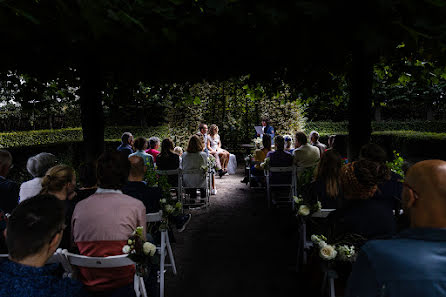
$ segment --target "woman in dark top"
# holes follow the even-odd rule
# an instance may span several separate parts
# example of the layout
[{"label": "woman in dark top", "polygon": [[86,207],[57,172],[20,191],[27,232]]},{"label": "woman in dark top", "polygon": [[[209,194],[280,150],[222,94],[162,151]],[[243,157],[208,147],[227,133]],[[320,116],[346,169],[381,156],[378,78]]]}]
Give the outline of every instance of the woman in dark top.
[{"label": "woman in dark top", "polygon": [[335,149],[328,149],[322,156],[317,168],[316,179],[310,186],[310,193],[312,201],[320,201],[323,209],[336,209],[340,203],[342,197],[342,193],[340,187],[340,173],[343,162],[340,154]]},{"label": "woman in dark top", "polygon": [[[161,151],[157,158],[156,164],[158,170],[174,170],[178,168],[180,164],[179,156],[173,152],[174,146],[173,142],[168,137],[162,141],[161,146]],[[168,181],[171,186],[174,187],[178,185],[178,175],[168,175]]]},{"label": "woman in dark top", "polygon": [[358,234],[368,239],[389,237],[396,232],[396,224],[392,209],[387,206],[385,202],[373,198],[378,188],[379,184],[388,179],[390,173],[387,167],[375,162],[367,160],[360,160],[355,162],[344,165],[341,170],[341,187],[345,197],[342,207],[338,209],[331,214],[329,219],[334,225],[334,235],[339,236],[345,234]]}]

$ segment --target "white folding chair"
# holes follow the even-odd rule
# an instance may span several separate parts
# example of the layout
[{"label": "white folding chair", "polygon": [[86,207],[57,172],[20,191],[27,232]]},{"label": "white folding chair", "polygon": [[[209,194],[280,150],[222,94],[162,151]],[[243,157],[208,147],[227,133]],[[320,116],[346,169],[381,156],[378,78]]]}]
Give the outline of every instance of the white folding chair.
[{"label": "white folding chair", "polygon": [[[271,207],[271,201],[272,203],[271,194],[272,188],[285,188],[289,187],[290,191],[289,190],[288,200],[280,202],[283,203],[291,203],[294,210],[294,202],[293,198],[296,194],[296,166],[289,166],[287,167],[270,167],[265,170],[265,174],[267,189],[267,201],[268,207]],[[291,179],[290,183],[271,183],[271,173],[289,173]]]},{"label": "white folding chair", "polygon": [[[204,176],[205,182],[205,198],[204,207],[208,207],[210,204],[210,200],[211,182],[210,177],[212,173],[212,169],[208,166],[208,168],[206,172],[205,172],[201,169],[187,170],[183,170],[183,180],[186,174],[187,175],[196,175],[202,177]],[[184,188],[181,190],[185,193],[187,189],[192,189],[196,190],[198,188],[194,187],[185,187],[184,184],[184,180],[182,184]],[[195,206],[198,204],[193,204],[185,202],[183,205],[190,206]]]},{"label": "white folding chair", "polygon": [[176,191],[179,201],[184,202],[181,200],[183,196],[182,193],[182,169],[180,168],[176,168],[178,169],[170,170],[156,170],[155,172],[159,175],[169,176],[176,175],[178,176],[178,182],[176,188],[175,186],[171,186],[171,189],[173,189]]},{"label": "white folding chair", "polygon": [[[62,255],[65,257],[66,263],[64,264],[64,268],[69,274],[73,275],[73,270],[72,266],[90,268],[110,268],[123,267],[131,265],[135,265],[135,263],[129,258],[127,254],[105,257],[91,257],[70,253],[65,249],[62,251]],[[138,276],[135,272],[134,279],[134,289],[137,297],[141,296],[147,297],[147,294],[144,281],[142,276]]]},{"label": "white folding chair", "polygon": [[322,283],[321,292],[322,296],[324,293],[327,283],[328,285],[329,297],[336,297],[335,290],[334,280],[338,277],[337,273],[334,269],[327,266],[328,265],[323,265],[322,270],[323,268],[324,275]]},{"label": "white folding chair", "polygon": [[[166,267],[172,267],[173,274],[177,276],[177,271],[174,257],[170,242],[169,237],[167,230],[161,230],[161,242],[160,247],[157,247],[157,249],[160,254],[160,263],[159,278],[158,280],[160,284],[160,297],[164,297],[165,270]],[[158,222],[162,220],[162,210],[157,213],[152,213],[146,214],[146,219],[147,223],[152,222]],[[166,252],[167,248],[167,253],[169,257],[170,264],[165,264]]]},{"label": "white folding chair", "polygon": [[[297,254],[296,271],[299,272],[303,264],[304,266],[307,262],[307,252],[313,245],[312,240],[307,240],[307,236],[306,223],[305,219],[300,218],[298,235],[299,233]],[[326,218],[331,212],[336,209],[322,209],[312,214],[312,217],[317,218]]]}]

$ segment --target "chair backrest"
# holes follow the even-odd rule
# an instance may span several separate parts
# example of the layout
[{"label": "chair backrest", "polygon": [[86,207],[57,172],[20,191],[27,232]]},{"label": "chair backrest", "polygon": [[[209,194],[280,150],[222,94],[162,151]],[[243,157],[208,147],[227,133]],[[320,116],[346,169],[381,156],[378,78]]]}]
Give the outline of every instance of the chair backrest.
[{"label": "chair backrest", "polygon": [[160,175],[176,175],[181,174],[182,170],[179,168],[171,170],[156,170],[155,172]]},{"label": "chair backrest", "polygon": [[[57,249],[59,250],[57,251],[47,260],[46,264],[60,263],[61,261],[59,251],[61,249]],[[9,258],[9,254],[0,254],[0,262],[2,262]]]},{"label": "chair backrest", "polygon": [[128,256],[127,254],[105,257],[91,257],[70,253],[65,250],[64,249],[63,253],[66,257],[71,265],[80,267],[95,268],[109,268],[122,267],[136,264]]},{"label": "chair backrest", "polygon": [[269,167],[268,171],[273,172],[293,172],[295,167],[293,166],[289,166],[287,167]]},{"label": "chair backrest", "polygon": [[161,209],[159,212],[155,213],[150,213],[146,214],[146,221],[147,223],[152,222],[158,222],[162,220],[162,217],[163,213]]},{"label": "chair backrest", "polygon": [[322,209],[312,214],[312,217],[323,218],[329,217],[327,216],[332,212],[336,210],[337,209]]},{"label": "chair backrest", "polygon": [[201,169],[192,169],[188,170],[183,170],[183,174],[202,174],[205,172]]}]

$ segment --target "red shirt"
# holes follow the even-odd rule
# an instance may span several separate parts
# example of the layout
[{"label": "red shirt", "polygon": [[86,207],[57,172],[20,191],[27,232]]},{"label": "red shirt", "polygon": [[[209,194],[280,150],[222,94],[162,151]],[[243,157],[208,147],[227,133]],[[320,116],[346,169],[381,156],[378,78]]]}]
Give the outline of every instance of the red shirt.
[{"label": "red shirt", "polygon": [[154,161],[156,164],[156,158],[157,156],[160,152],[154,149],[149,149],[145,151],[147,153],[153,156]]}]

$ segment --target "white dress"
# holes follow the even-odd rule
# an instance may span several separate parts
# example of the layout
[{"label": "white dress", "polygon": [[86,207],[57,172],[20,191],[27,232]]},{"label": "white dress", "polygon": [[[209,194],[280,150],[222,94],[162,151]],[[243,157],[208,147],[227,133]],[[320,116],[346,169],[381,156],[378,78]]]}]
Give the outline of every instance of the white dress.
[{"label": "white dress", "polygon": [[219,148],[220,138],[221,137],[217,134],[213,136],[208,135],[207,138],[208,139],[210,143],[210,147],[215,151],[217,151],[217,153],[220,153],[224,151],[223,149]]}]

